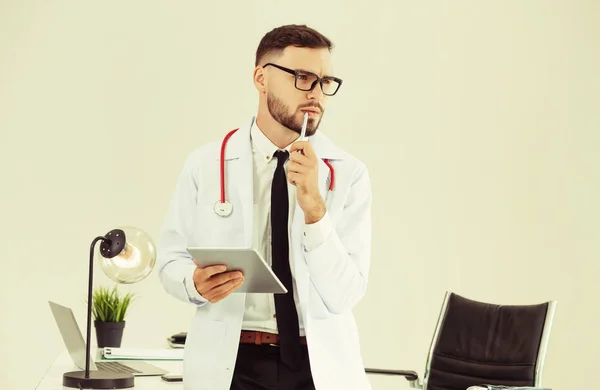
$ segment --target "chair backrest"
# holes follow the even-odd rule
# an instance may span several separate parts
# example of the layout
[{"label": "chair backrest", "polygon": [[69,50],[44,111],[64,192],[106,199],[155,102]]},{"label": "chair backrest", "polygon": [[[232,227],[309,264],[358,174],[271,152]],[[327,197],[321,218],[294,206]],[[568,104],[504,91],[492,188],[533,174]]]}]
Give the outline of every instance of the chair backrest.
[{"label": "chair backrest", "polygon": [[423,388],[427,390],[463,390],[471,386],[483,384],[491,384],[511,386],[541,386],[543,368],[556,302],[552,301],[530,305],[502,305],[479,302],[465,298],[451,292],[447,292],[441,310],[428,355],[423,383]]}]

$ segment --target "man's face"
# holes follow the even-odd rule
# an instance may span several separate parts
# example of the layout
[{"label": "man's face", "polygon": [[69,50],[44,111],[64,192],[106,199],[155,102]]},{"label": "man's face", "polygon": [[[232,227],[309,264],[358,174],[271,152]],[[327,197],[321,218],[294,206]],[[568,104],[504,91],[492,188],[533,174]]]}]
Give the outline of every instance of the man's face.
[{"label": "man's face", "polygon": [[[309,113],[306,133],[307,137],[315,134],[323,115],[327,99],[318,83],[311,91],[304,91],[297,89],[296,85],[303,87],[303,77],[298,78],[298,84],[296,84],[295,76],[274,66],[269,66],[264,69],[268,73],[267,92],[267,106],[272,117],[283,126],[300,134],[305,112]],[[281,56],[271,61],[273,64],[293,70],[300,70],[313,73],[321,77],[326,76],[332,76],[329,49],[318,49],[287,47]],[[310,85],[308,78],[306,78],[305,85]]]}]

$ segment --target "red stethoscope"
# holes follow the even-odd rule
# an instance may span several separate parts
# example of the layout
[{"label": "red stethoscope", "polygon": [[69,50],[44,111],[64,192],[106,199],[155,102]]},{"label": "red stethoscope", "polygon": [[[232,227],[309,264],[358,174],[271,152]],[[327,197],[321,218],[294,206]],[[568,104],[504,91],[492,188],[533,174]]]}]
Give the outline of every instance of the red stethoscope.
[{"label": "red stethoscope", "polygon": [[[225,192],[225,153],[226,145],[229,139],[239,129],[235,129],[227,133],[222,142],[220,154],[220,200],[217,201],[214,206],[214,210],[216,214],[222,217],[227,217],[233,212],[233,205],[226,199]],[[328,159],[323,159],[324,163],[328,166],[330,173],[330,181],[325,201],[328,202],[329,194],[334,188],[334,179],[335,171]]]}]

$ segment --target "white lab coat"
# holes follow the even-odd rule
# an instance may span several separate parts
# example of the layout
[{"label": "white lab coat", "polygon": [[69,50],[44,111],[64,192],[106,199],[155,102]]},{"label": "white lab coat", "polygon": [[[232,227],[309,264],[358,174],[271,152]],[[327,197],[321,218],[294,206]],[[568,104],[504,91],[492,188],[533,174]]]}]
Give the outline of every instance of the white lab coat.
[{"label": "white lab coat", "polygon": [[[227,219],[216,215],[212,207],[220,198],[219,164],[222,139],[194,150],[187,159],[177,185],[159,238],[157,265],[160,281],[168,293],[180,300],[194,304],[197,310],[188,331],[184,355],[184,389],[189,390],[229,390],[238,348],[246,294],[235,293],[215,304],[205,301],[194,289],[192,277],[195,266],[185,248],[192,246],[223,247],[252,247],[253,181],[250,129],[252,123],[248,123],[230,138],[225,151],[226,198],[233,204],[233,213]],[[368,172],[364,164],[336,146],[320,132],[309,139],[319,159],[319,190],[325,199],[330,178],[329,169],[321,159],[328,157],[335,170],[334,191],[329,194],[327,217],[333,226],[332,234],[318,247],[309,252],[302,245],[304,217],[302,209],[296,204],[290,240],[299,299],[301,304],[313,377],[317,390],[367,390],[371,388],[364,370],[357,329],[352,309],[366,293],[371,251],[371,186]]]}]

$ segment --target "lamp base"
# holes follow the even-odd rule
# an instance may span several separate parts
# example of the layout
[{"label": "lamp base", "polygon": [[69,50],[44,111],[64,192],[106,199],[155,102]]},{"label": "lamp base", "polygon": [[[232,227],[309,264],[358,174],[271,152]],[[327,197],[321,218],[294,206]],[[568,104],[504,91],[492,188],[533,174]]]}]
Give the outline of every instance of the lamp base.
[{"label": "lamp base", "polygon": [[102,371],[90,370],[88,379],[85,376],[85,370],[69,372],[63,374],[63,386],[71,388],[82,389],[117,389],[130,388],[134,387],[134,376],[129,373],[123,373]]}]

